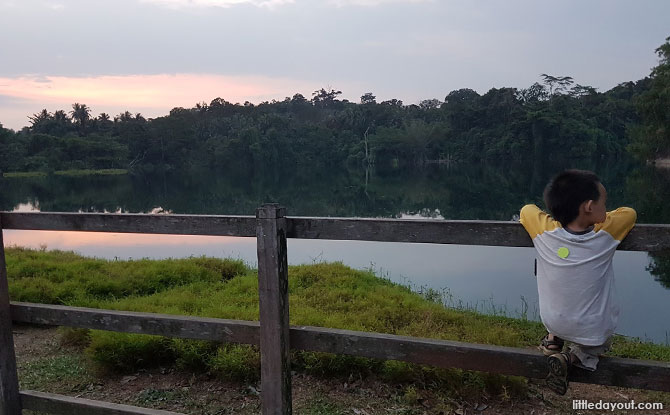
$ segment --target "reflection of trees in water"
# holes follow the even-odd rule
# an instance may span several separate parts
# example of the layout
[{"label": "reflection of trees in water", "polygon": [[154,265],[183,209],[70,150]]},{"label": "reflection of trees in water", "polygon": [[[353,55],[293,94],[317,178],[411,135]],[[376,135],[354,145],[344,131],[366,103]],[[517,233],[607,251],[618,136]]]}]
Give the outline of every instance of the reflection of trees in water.
[{"label": "reflection of trees in water", "polygon": [[133,176],[57,177],[0,179],[0,210],[11,210],[20,203],[38,202],[43,211],[98,211],[148,212],[158,206],[175,213],[253,215],[256,208],[266,202],[277,202],[287,207],[290,216],[398,217],[403,214],[416,215],[439,211],[442,217],[451,219],[510,220],[524,203],[535,203],[542,207],[542,190],[553,174],[567,167],[595,170],[608,189],[608,206],[612,208],[622,205],[632,206],[638,210],[639,221],[645,223],[670,223],[670,173],[620,160],[548,161],[541,166],[526,163],[486,164],[458,164],[450,167],[434,165],[412,169],[387,168],[320,170],[303,167],[267,172],[257,170],[218,172],[206,171]]},{"label": "reflection of trees in water", "polygon": [[638,223],[670,223],[670,169],[660,169],[648,166],[633,170],[626,178],[626,191],[629,195],[638,213]]},{"label": "reflection of trees in water", "polygon": [[646,268],[646,269],[654,278],[657,281],[666,288],[670,289],[670,250],[666,251],[654,253],[649,253],[650,263]]}]

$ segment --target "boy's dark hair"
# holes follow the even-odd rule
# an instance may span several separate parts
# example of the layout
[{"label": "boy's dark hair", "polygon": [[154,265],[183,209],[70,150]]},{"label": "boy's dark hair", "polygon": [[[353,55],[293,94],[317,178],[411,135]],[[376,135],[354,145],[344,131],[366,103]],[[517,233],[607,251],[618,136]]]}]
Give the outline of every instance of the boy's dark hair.
[{"label": "boy's dark hair", "polygon": [[582,203],[589,200],[598,201],[600,194],[598,187],[599,180],[596,174],[590,171],[572,169],[561,172],[552,179],[545,189],[544,194],[544,202],[553,217],[564,226],[575,220],[579,214],[579,208]]}]

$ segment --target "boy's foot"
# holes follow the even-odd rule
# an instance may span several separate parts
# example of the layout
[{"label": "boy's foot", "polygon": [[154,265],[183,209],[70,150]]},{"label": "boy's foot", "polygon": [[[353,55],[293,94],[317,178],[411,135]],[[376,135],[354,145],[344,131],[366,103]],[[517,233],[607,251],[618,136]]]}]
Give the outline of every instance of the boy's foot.
[{"label": "boy's foot", "polygon": [[541,341],[540,346],[539,344],[538,349],[542,351],[545,356],[550,356],[554,354],[559,353],[563,350],[564,343],[563,339],[551,334],[547,334]]},{"label": "boy's foot", "polygon": [[546,379],[547,386],[556,393],[564,396],[568,388],[568,374],[571,363],[571,357],[569,353],[560,352],[560,353],[553,354],[547,358],[549,369],[549,373]]}]

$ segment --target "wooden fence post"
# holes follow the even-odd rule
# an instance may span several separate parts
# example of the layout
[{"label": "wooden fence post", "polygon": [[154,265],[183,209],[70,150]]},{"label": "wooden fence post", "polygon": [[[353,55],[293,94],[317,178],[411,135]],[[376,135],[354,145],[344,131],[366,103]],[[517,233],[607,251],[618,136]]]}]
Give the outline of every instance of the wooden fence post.
[{"label": "wooden fence post", "polygon": [[292,414],[291,381],[289,350],[289,314],[288,291],[288,271],[285,209],[276,204],[266,204],[256,210],[259,293],[260,325],[261,381],[261,402],[263,415],[283,415]]},{"label": "wooden fence post", "polygon": [[3,237],[2,236],[2,224],[0,221],[0,415],[21,415],[22,410],[20,398],[12,329],[12,321],[10,311],[10,304]]}]

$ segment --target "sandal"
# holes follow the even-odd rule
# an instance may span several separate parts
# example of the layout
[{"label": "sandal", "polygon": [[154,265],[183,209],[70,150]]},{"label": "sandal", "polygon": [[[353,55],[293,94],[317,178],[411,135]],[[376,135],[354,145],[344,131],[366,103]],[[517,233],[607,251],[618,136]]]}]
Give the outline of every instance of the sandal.
[{"label": "sandal", "polygon": [[538,349],[542,351],[545,356],[550,356],[561,352],[563,348],[564,344],[564,340],[554,335],[552,340],[548,339],[549,333],[541,340],[540,346],[539,344]]},{"label": "sandal", "polygon": [[565,395],[568,388],[568,373],[571,366],[571,357],[569,353],[560,352],[562,353],[556,353],[548,357],[547,361],[549,368],[549,373],[546,379],[547,386],[554,392],[560,395]]}]

